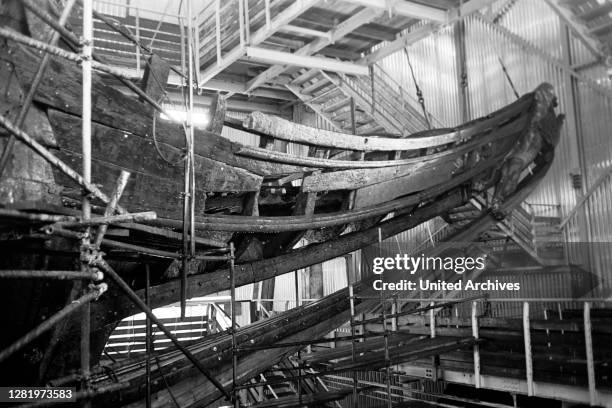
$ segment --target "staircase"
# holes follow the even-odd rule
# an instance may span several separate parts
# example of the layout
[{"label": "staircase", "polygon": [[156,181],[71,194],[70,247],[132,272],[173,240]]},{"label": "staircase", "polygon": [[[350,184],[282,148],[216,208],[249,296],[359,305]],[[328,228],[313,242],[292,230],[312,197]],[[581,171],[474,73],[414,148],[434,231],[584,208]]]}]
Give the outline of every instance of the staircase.
[{"label": "staircase", "polygon": [[[542,206],[547,208],[546,215],[538,214],[533,205],[523,203],[512,211],[506,218],[496,223],[494,227],[481,236],[481,240],[491,247],[493,252],[500,252],[515,249],[519,249],[525,252],[539,264],[545,266],[562,265],[566,263],[564,237],[562,231],[559,227],[561,220],[557,206]],[[486,199],[481,196],[472,199],[469,203],[450,212],[447,221],[454,226],[462,226],[474,220],[486,204]],[[508,237],[512,239],[511,246],[504,242]]]},{"label": "staircase", "polygon": [[369,77],[325,72],[319,69],[303,69],[285,86],[337,131],[349,133],[353,133],[353,108],[355,133],[361,135],[386,133],[404,135],[417,132],[427,128],[426,122],[415,100],[409,97],[402,87],[379,67],[373,66]]}]

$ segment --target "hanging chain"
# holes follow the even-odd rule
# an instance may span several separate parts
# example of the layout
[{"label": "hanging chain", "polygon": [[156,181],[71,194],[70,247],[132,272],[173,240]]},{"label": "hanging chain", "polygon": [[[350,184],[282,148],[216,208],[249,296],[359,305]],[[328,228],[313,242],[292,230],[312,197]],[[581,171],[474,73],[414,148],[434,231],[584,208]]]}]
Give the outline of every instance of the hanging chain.
[{"label": "hanging chain", "polygon": [[425,100],[421,89],[417,82],[412,64],[411,65],[409,54],[406,48],[404,48],[404,52],[405,52],[408,64],[411,74],[416,91],[416,96],[417,94],[418,101],[421,106],[423,113],[428,129],[431,129],[431,125],[425,104]]}]

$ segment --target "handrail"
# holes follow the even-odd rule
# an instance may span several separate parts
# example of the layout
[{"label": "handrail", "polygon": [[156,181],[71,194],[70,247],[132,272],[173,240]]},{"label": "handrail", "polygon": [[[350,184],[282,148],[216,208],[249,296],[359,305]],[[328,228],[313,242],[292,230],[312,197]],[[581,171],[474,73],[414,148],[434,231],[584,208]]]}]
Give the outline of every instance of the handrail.
[{"label": "handrail", "polygon": [[580,199],[568,214],[559,225],[559,229],[563,229],[566,224],[572,219],[577,212],[589,199],[598,188],[603,184],[606,179],[612,175],[612,166],[609,166],[599,177],[591,186],[587,191],[585,195],[580,198]]}]

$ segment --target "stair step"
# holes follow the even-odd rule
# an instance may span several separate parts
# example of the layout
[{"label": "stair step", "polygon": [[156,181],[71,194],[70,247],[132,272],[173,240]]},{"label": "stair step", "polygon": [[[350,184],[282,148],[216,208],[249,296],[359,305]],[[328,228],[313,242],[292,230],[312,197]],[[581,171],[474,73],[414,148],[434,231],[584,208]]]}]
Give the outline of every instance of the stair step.
[{"label": "stair step", "polygon": [[348,105],[350,105],[350,98],[342,98],[324,107],[323,106],[323,111],[327,113],[333,113],[339,109]]},{"label": "stair step", "polygon": [[326,79],[322,79],[315,82],[314,83],[304,87],[301,89],[301,93],[307,95],[311,95],[316,92],[329,85],[331,83]]},{"label": "stair step", "polygon": [[308,100],[308,103],[314,104],[315,103],[320,104],[324,103],[332,98],[337,96],[341,94],[341,90],[339,88],[335,87],[315,96]]},{"label": "stair step", "polygon": [[307,81],[315,77],[321,73],[317,70],[315,69],[311,69],[302,73],[293,79],[291,82],[292,85],[300,86],[301,85]]},{"label": "stair step", "polygon": [[545,216],[537,215],[533,218],[535,222],[540,222],[545,223],[558,225],[561,221],[561,218],[557,216]]}]

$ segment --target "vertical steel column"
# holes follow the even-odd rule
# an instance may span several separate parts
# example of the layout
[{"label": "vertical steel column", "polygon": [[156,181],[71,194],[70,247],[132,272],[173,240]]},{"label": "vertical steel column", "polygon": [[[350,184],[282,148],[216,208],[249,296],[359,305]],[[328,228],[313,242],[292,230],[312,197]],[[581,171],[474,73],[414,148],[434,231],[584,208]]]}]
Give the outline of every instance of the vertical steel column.
[{"label": "vertical steel column", "polygon": [[589,393],[591,406],[595,406],[599,405],[595,374],[594,358],[592,338],[591,309],[591,302],[585,302],[584,305],[583,317],[584,317],[585,350],[587,359],[587,369]]},{"label": "vertical steel column", "polygon": [[[83,0],[83,16],[82,77],[82,176],[85,183],[91,183],[91,117],[92,99],[91,95],[92,79],[93,28],[93,0]],[[83,391],[89,390],[90,362],[90,305],[88,301],[82,309],[81,324],[80,363],[83,378],[82,385]],[[85,221],[91,217],[91,205],[88,191],[83,190],[82,211],[82,216]],[[90,230],[87,229],[81,248],[82,268],[84,272],[89,271],[89,266],[83,258],[84,251],[90,242]],[[91,407],[90,400],[84,400],[82,407]],[[82,286],[87,287],[85,281]]]},{"label": "vertical steel column", "polygon": [[[151,358],[153,342],[152,341],[152,332],[151,321],[147,315],[146,320],[146,333],[145,337],[146,355],[146,362],[145,366],[146,376],[146,408],[151,408]],[[150,266],[147,262],[145,265],[145,301],[147,308],[150,308]]]},{"label": "vertical steel column", "polygon": [[271,20],[270,11],[270,0],[266,0],[264,1],[265,13],[266,25],[266,29],[269,29],[270,27]]},{"label": "vertical steel column", "polygon": [[221,36],[221,29],[220,24],[221,26],[220,9],[220,0],[215,0],[215,30],[216,40],[217,66],[220,66],[222,62],[222,52],[221,45],[222,47]]},{"label": "vertical steel column", "polygon": [[232,392],[231,394],[234,407],[239,408],[239,403],[236,392],[237,374],[237,362],[236,339],[236,319],[235,296],[235,255],[233,242],[230,242],[230,291],[231,301],[230,305],[231,309],[231,327],[232,361]]},{"label": "vertical steel column", "polygon": [[395,295],[394,294],[392,302],[391,315],[393,316],[391,324],[392,324],[392,331],[394,331],[394,332],[398,330],[398,319],[397,312],[398,314],[397,305],[397,296]]},{"label": "vertical steel column", "polygon": [[375,111],[375,75],[374,68],[375,64],[371,64],[369,68],[369,71],[371,83],[371,103],[372,101],[371,110],[371,114],[374,115]]},{"label": "vertical steel column", "polygon": [[435,339],[436,335],[436,329],[435,314],[435,310],[433,307],[435,304],[436,303],[432,301],[430,304],[432,307],[430,310],[430,337]]},{"label": "vertical steel column", "polygon": [[[354,289],[353,285],[349,280],[348,284],[349,294],[350,314],[351,336],[351,353],[352,363],[356,362],[355,339],[355,314]],[[352,371],[353,387],[353,406],[356,407],[358,406],[358,402],[357,389],[358,383],[357,378],[357,374],[355,370]]]},{"label": "vertical steel column", "polygon": [[350,99],[350,105],[351,125],[351,132],[354,136],[356,133],[356,112],[354,99],[352,96]]},{"label": "vertical steel column", "polygon": [[530,324],[530,310],[528,302],[524,302],[523,307],[523,327],[525,356],[526,370],[526,377],[528,393],[528,396],[534,396],[533,371],[532,349],[531,347]]},{"label": "vertical steel column", "polygon": [[[385,355],[386,377],[387,404],[388,408],[392,408],[391,389],[391,383],[390,359],[388,345],[388,337],[387,320],[385,310],[385,300],[383,294],[383,290],[381,290],[380,293],[381,318],[383,326],[384,344]],[[378,228],[378,236],[379,252],[379,256],[382,256],[382,233],[381,228]],[[384,273],[380,275],[382,281],[384,281]]]},{"label": "vertical steel column", "polygon": [[245,5],[244,9],[245,17],[245,40],[248,46],[249,43],[250,45],[250,17],[249,4],[248,0],[245,0]]},{"label": "vertical steel column", "polygon": [[[140,16],[139,7],[135,7],[135,32],[137,43],[135,44],[136,56],[136,64],[137,76],[140,77],[141,75],[141,52],[139,42],[140,44]],[[128,5],[128,16],[129,14],[130,8]]]},{"label": "vertical steel column", "polygon": [[193,218],[194,208],[193,185],[195,180],[193,174],[193,126],[192,120],[193,102],[193,49],[192,45],[193,35],[193,26],[191,1],[187,1],[187,46],[188,54],[187,59],[188,81],[188,95],[187,122],[188,127],[187,144],[187,156],[184,165],[184,185],[183,216],[183,232],[182,236],[183,240],[181,273],[180,288],[180,299],[181,319],[185,319],[187,292],[187,272],[189,261],[195,254],[194,227]]},{"label": "vertical steel column", "polygon": [[243,48],[245,47],[245,34],[244,13],[244,0],[238,0],[238,4],[239,8],[238,12],[239,30],[240,47]]},{"label": "vertical steel column", "polygon": [[[481,386],[480,364],[480,360],[479,345],[474,343],[473,351],[474,373],[474,380],[475,388],[480,388]],[[479,339],[479,331],[477,311],[478,311],[478,304],[477,300],[472,302],[471,312],[472,334],[475,340]]]},{"label": "vertical steel column", "polygon": [[194,148],[195,140],[193,120],[194,100],[194,71],[200,63],[195,60],[194,45],[194,35],[192,1],[187,1],[189,31],[188,34],[189,45],[188,52],[189,62],[189,81],[190,85],[188,94],[189,98],[188,116],[189,126],[190,149],[189,151],[191,168],[190,169],[190,256],[193,260],[195,256],[195,204],[196,200],[195,191],[195,157]]}]

